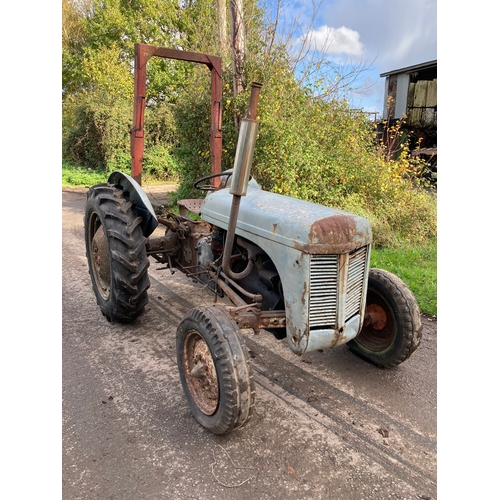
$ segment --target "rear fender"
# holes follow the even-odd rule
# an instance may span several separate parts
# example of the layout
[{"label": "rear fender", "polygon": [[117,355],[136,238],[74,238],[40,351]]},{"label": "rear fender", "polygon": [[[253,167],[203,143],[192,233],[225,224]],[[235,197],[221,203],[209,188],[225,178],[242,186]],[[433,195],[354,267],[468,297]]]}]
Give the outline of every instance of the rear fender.
[{"label": "rear fender", "polygon": [[143,189],[133,178],[128,175],[118,171],[116,171],[109,176],[108,183],[121,185],[124,191],[128,191],[130,199],[135,202],[135,207],[139,216],[142,218],[141,227],[143,234],[146,238],[151,235],[158,225],[158,221],[152,205]]}]

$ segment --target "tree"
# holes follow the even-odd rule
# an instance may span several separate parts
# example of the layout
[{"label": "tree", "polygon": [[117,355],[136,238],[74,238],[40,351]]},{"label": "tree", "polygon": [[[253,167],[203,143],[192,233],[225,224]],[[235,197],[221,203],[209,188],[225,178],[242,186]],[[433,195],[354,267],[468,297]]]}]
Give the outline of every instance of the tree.
[{"label": "tree", "polygon": [[[333,33],[325,28],[320,46],[316,37],[314,26],[323,6],[323,0],[302,6],[308,10],[305,17],[292,8],[292,4],[285,0],[275,0],[275,3],[269,2],[268,14],[270,17],[267,23],[264,37],[266,41],[268,54],[272,52],[273,47],[278,46],[284,47],[288,56],[290,66],[299,83],[312,91],[315,98],[326,100],[349,101],[350,96],[354,93],[360,94],[368,90],[371,84],[362,80],[365,73],[371,69],[371,63],[367,63],[357,59],[347,58],[342,61],[331,56],[328,49],[333,40]],[[290,9],[293,15],[287,14]]]},{"label": "tree", "polygon": [[246,42],[245,29],[243,13],[243,0],[230,0],[231,26],[232,57],[233,77],[233,89],[235,97],[241,93],[245,87],[245,64]]},{"label": "tree", "polygon": [[217,8],[218,30],[220,50],[221,56],[227,56],[228,50],[227,24],[227,13],[226,0],[217,0]]},{"label": "tree", "polygon": [[[65,156],[94,168],[114,168],[123,164],[122,160],[129,156],[129,132],[132,114],[134,44],[138,42],[187,50],[204,51],[204,43],[211,47],[217,46],[216,37],[211,36],[216,25],[213,15],[215,7],[212,2],[196,0],[181,5],[170,0],[63,0],[63,69],[63,139]],[[174,125],[168,105],[174,103],[193,72],[193,65],[154,57],[148,64],[148,88],[145,167],[148,167],[148,158],[157,157],[159,165],[153,170],[158,171],[161,164],[171,165],[171,158],[167,157],[162,161],[157,151],[169,152],[175,144]]]}]

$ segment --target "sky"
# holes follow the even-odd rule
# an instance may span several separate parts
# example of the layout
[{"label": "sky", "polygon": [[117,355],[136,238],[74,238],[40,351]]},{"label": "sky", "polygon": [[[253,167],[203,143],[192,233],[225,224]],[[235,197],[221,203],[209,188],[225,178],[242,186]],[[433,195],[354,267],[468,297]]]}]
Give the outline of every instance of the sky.
[{"label": "sky", "polygon": [[[384,90],[385,78],[379,77],[382,73],[437,59],[437,0],[326,0],[295,2],[291,0],[282,0],[282,20],[289,26],[292,19],[299,20],[300,29],[294,35],[295,40],[306,37],[325,53],[331,62],[343,65],[351,63],[368,69],[361,73],[356,85],[365,86],[364,92],[354,95],[350,101],[351,107],[372,111],[382,112],[384,105]],[[277,0],[267,0],[268,5],[275,6]]]}]

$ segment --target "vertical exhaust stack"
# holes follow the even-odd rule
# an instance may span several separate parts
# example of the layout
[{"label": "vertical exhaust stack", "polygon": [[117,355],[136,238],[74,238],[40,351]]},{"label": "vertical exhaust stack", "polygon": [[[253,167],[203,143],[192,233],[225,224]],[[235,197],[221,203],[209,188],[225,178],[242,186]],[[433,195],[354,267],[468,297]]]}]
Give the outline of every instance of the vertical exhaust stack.
[{"label": "vertical exhaust stack", "polygon": [[223,254],[222,269],[229,278],[237,280],[246,277],[251,273],[254,263],[250,258],[246,269],[239,273],[234,273],[230,268],[230,261],[234,240],[235,232],[241,197],[246,195],[250,174],[258,129],[258,122],[256,118],[257,105],[259,93],[262,86],[260,83],[253,82],[251,86],[251,93],[249,106],[247,116],[242,119],[234,163],[230,192],[233,196],[228,225],[227,235]]}]

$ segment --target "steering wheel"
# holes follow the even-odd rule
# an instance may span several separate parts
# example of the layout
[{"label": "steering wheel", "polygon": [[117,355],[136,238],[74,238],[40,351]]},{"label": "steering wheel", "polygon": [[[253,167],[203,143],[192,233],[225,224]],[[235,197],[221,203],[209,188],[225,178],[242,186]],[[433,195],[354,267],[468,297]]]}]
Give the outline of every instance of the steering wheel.
[{"label": "steering wheel", "polygon": [[219,187],[216,187],[210,184],[201,184],[204,182],[214,178],[221,177],[230,176],[232,173],[232,169],[223,172],[212,174],[201,178],[195,181],[194,188],[203,191],[213,191],[219,189]]}]

